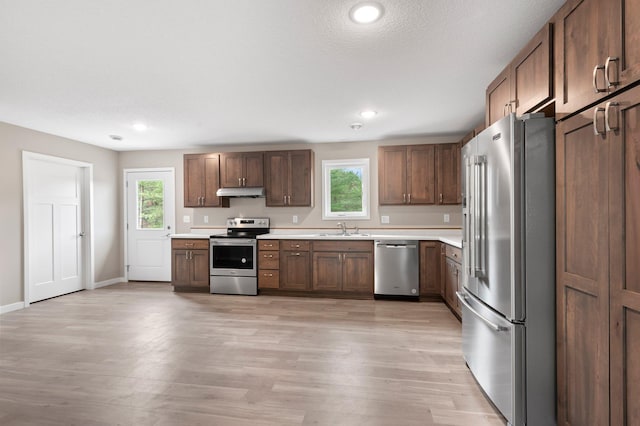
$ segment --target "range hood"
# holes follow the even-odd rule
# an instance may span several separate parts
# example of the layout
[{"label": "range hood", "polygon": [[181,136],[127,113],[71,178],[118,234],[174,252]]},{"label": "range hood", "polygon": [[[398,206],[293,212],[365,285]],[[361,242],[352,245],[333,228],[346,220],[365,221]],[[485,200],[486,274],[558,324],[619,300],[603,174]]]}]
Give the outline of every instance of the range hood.
[{"label": "range hood", "polygon": [[241,187],[237,188],[221,188],[217,190],[216,195],[219,197],[237,197],[254,198],[265,197],[265,189],[262,187]]}]

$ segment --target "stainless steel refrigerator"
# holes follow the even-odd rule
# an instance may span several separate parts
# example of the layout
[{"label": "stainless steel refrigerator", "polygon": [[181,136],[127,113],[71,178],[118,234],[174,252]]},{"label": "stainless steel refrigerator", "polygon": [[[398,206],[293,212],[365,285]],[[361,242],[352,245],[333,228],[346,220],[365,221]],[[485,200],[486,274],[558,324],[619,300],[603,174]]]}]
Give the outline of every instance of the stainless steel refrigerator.
[{"label": "stainless steel refrigerator", "polygon": [[533,113],[518,120],[512,113],[484,130],[462,149],[463,231],[463,290],[457,294],[462,306],[462,333],[464,358],[476,380],[511,425],[556,425],[555,362],[555,191],[554,120]]}]

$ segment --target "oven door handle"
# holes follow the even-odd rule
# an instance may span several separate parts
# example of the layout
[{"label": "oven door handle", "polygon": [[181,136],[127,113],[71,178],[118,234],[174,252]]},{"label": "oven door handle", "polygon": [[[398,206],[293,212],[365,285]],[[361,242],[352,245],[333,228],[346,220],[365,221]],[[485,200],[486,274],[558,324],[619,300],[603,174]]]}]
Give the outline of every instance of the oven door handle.
[{"label": "oven door handle", "polygon": [[252,246],[256,245],[256,240],[248,239],[231,239],[222,241],[218,240],[210,240],[211,246],[231,246],[248,245],[252,245]]}]

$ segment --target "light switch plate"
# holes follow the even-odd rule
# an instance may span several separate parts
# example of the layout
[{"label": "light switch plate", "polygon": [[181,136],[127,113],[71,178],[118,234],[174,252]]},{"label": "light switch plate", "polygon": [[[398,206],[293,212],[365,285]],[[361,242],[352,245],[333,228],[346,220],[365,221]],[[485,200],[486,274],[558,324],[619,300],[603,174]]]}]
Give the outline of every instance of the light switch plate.
[{"label": "light switch plate", "polygon": [[450,221],[450,215],[448,214],[444,214],[444,219],[443,217],[444,223],[449,223]]},{"label": "light switch plate", "polygon": [[189,215],[184,215],[183,218],[183,223],[190,223],[191,221],[191,219]]},{"label": "light switch plate", "polygon": [[387,216],[383,215],[382,217],[381,215],[381,223],[385,224],[389,224],[390,223],[390,219],[389,216]]},{"label": "light switch plate", "polygon": [[297,215],[293,215],[292,219],[292,223],[295,224],[299,223],[298,222],[298,217]]},{"label": "light switch plate", "polygon": [[203,216],[203,220],[205,224],[208,224],[209,222],[209,217],[210,216],[207,215]]}]

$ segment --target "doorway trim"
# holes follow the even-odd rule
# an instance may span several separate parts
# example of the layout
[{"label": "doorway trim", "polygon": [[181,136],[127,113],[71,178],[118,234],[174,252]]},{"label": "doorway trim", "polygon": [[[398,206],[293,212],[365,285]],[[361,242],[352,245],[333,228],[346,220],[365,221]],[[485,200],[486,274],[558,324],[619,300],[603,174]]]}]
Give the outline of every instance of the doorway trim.
[{"label": "doorway trim", "polygon": [[[129,282],[129,272],[127,267],[128,263],[128,232],[127,225],[128,201],[127,197],[128,193],[127,180],[127,174],[133,172],[167,172],[171,173],[171,180],[174,184],[174,196],[173,205],[174,213],[176,210],[176,199],[175,195],[176,191],[175,178],[175,167],[159,167],[157,168],[127,168],[123,169],[123,178],[122,182],[123,196],[122,194],[123,206],[123,227],[122,225],[123,233],[123,255],[124,277],[124,282]],[[176,224],[174,222],[174,228],[172,233],[175,233]],[[177,216],[174,221],[177,223]]]},{"label": "doorway trim", "polygon": [[43,154],[22,150],[23,182],[22,181],[23,196],[23,284],[24,308],[28,307],[30,303],[29,272],[29,209],[29,189],[30,173],[32,169],[32,161],[37,160],[51,162],[58,164],[75,166],[83,169],[82,188],[82,197],[81,208],[85,231],[89,235],[84,240],[82,247],[83,258],[82,263],[83,270],[82,275],[82,288],[87,289],[95,289],[94,274],[94,227],[93,218],[94,214],[93,205],[93,164],[51,155]]}]

